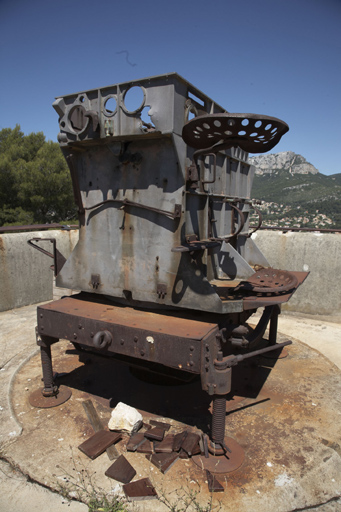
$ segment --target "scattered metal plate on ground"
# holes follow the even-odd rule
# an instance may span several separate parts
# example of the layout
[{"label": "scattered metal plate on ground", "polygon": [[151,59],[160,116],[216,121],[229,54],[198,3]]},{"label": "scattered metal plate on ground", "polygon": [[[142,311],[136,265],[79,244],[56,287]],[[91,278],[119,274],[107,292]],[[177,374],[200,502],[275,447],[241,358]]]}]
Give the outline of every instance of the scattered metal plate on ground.
[{"label": "scattered metal plate on ground", "polygon": [[200,439],[200,435],[189,431],[181,446],[182,449],[190,456],[197,452],[197,448],[199,444]]},{"label": "scattered metal plate on ground", "polygon": [[138,447],[142,445],[146,439],[144,436],[144,433],[136,433],[132,435],[129,440],[126,447],[127,451],[132,451],[132,452],[136,451]]},{"label": "scattered metal plate on ground", "polygon": [[150,420],[150,424],[156,427],[162,428],[163,430],[167,431],[169,430],[171,425],[167,423],[162,422],[155,420]]},{"label": "scattered metal plate on ground", "polygon": [[105,475],[116,480],[125,484],[129,483],[133,479],[136,474],[136,471],[126,458],[122,455],[106,470]]},{"label": "scattered metal plate on ground", "polygon": [[82,452],[92,459],[94,459],[104,452],[107,448],[116,442],[122,437],[120,433],[116,433],[109,431],[102,430],[97,432],[92,436],[80,445],[78,447]]},{"label": "scattered metal plate on ground", "polygon": [[174,434],[169,434],[165,436],[165,437],[155,448],[155,452],[160,453],[171,453],[173,452],[174,440]]},{"label": "scattered metal plate on ground", "polygon": [[244,460],[244,451],[242,447],[233,439],[229,437],[225,437],[225,443],[229,448],[232,452],[227,454],[229,456],[214,456],[210,454],[208,458],[204,456],[200,455],[196,455],[192,457],[192,459],[196,465],[203,469],[207,470],[213,473],[228,473],[234,471],[239,468],[242,464]]},{"label": "scattered metal plate on ground", "polygon": [[143,443],[139,446],[138,446],[136,451],[139,453],[153,454],[153,445],[151,441],[147,439],[145,439]]},{"label": "scattered metal plate on ground", "polygon": [[154,487],[148,478],[143,478],[143,479],[123,485],[123,490],[126,496],[129,501],[139,500],[154,499],[158,497],[157,493]]},{"label": "scattered metal plate on ground", "polygon": [[[92,401],[90,399],[82,402],[83,407],[85,411],[91,425],[95,432],[103,430],[103,425],[101,420],[94,406]],[[106,452],[110,460],[116,459],[119,457],[119,453],[114,445],[110,445],[106,450]]]},{"label": "scattered metal plate on ground", "polygon": [[173,451],[178,452],[180,451],[182,444],[184,441],[188,433],[187,431],[184,431],[179,433],[174,436]]},{"label": "scattered metal plate on ground", "polygon": [[216,478],[210,471],[206,470],[206,472],[208,483],[208,487],[210,492],[224,492],[224,488],[221,484]]},{"label": "scattered metal plate on ground", "polygon": [[146,456],[148,460],[152,463],[164,474],[170,469],[179,457],[179,453],[155,453],[150,456],[151,455]]},{"label": "scattered metal plate on ground", "polygon": [[50,408],[58,406],[64,403],[71,397],[72,393],[71,389],[65,386],[60,385],[58,389],[58,394],[54,396],[48,397],[43,396],[42,391],[43,393],[43,388],[38,389],[31,393],[29,397],[29,402],[33,407],[40,408]]},{"label": "scattered metal plate on ground", "polygon": [[157,427],[155,427],[145,432],[144,435],[147,439],[159,441],[162,441],[164,437],[165,433],[165,430],[161,428]]}]

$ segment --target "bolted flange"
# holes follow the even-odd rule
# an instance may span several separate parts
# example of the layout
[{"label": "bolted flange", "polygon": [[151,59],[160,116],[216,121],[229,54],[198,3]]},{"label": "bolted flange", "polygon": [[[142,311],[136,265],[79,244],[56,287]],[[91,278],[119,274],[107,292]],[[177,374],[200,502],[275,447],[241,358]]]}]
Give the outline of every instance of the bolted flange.
[{"label": "bolted flange", "polygon": [[212,473],[228,473],[234,471],[239,468],[242,464],[244,460],[245,456],[244,450],[234,439],[230,437],[225,437],[224,444],[231,450],[230,454],[228,451],[225,455],[214,455],[209,453],[207,458],[203,455],[196,455],[192,457],[193,462],[198,466],[203,469],[210,471]]},{"label": "bolted flange", "polygon": [[64,403],[71,397],[72,393],[71,389],[65,386],[60,385],[58,389],[56,394],[51,395],[47,396],[44,396],[44,388],[37,389],[36,391],[32,392],[29,398],[29,402],[31,406],[38,408],[49,408],[58,406]]}]

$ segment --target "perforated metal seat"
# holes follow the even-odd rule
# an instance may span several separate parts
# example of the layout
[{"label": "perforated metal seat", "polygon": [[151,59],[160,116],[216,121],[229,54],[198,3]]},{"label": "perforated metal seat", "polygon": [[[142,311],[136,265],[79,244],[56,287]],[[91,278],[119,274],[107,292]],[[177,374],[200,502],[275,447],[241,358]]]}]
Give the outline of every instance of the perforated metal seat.
[{"label": "perforated metal seat", "polygon": [[184,125],[182,133],[183,140],[191,147],[200,150],[208,150],[211,152],[216,152],[222,149],[227,149],[233,147],[239,147],[247,152],[254,153],[263,153],[268,151],[278,144],[281,138],[289,129],[288,125],[279,119],[263,115],[240,113],[226,113],[222,114],[211,114],[195,117]]}]

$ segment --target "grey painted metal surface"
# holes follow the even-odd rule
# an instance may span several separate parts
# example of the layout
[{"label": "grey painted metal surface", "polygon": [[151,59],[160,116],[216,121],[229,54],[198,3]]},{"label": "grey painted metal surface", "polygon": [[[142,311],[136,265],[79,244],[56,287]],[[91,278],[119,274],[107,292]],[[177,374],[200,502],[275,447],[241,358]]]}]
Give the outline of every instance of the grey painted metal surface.
[{"label": "grey painted metal surface", "polygon": [[[131,304],[173,306],[222,313],[243,311],[242,301],[223,301],[211,283],[249,277],[254,271],[250,264],[264,264],[266,260],[248,237],[248,218],[251,205],[250,196],[254,169],[248,162],[248,154],[237,147],[211,154],[201,155],[193,168],[193,149],[186,145],[181,135],[184,124],[193,116],[227,112],[217,104],[177,74],[164,75],[82,92],[57,98],[53,106],[59,115],[59,142],[70,167],[81,222],[79,243],[57,277],[57,286],[106,295]],[[204,243],[213,238],[223,238],[227,241],[193,253],[188,250],[188,242],[197,240]],[[130,101],[135,98],[137,103],[131,107]],[[238,230],[238,236],[229,237]]]}]

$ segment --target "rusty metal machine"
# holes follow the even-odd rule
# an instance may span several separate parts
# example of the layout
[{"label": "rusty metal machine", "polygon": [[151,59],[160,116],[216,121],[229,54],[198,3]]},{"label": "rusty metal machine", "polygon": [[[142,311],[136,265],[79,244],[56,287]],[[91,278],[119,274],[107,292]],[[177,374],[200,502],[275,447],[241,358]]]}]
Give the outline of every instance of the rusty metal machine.
[{"label": "rusty metal machine", "polygon": [[[50,345],[62,339],[99,351],[104,355],[121,356],[146,369],[200,375],[202,389],[212,396],[213,408],[209,450],[216,469],[218,457],[224,472],[234,468],[233,458],[238,449],[225,441],[225,417],[226,395],[231,391],[231,369],[243,359],[283,348],[276,342],[277,320],[280,304],[288,300],[308,274],[273,269],[252,240],[249,225],[250,212],[258,210],[250,198],[254,169],[248,162],[248,152],[261,153],[272,149],[289,127],[279,119],[261,115],[229,113],[176,73],[172,73],[58,97],[53,105],[59,117],[59,143],[70,169],[80,222],[79,241],[67,261],[55,248],[56,286],[80,291],[75,295],[38,307],[37,341],[41,348],[44,387],[39,405],[52,399],[55,406],[69,398],[71,392],[54,385]],[[256,328],[249,327],[247,320],[259,308],[265,308]],[[267,346],[258,348],[269,323],[271,329]]]}]

